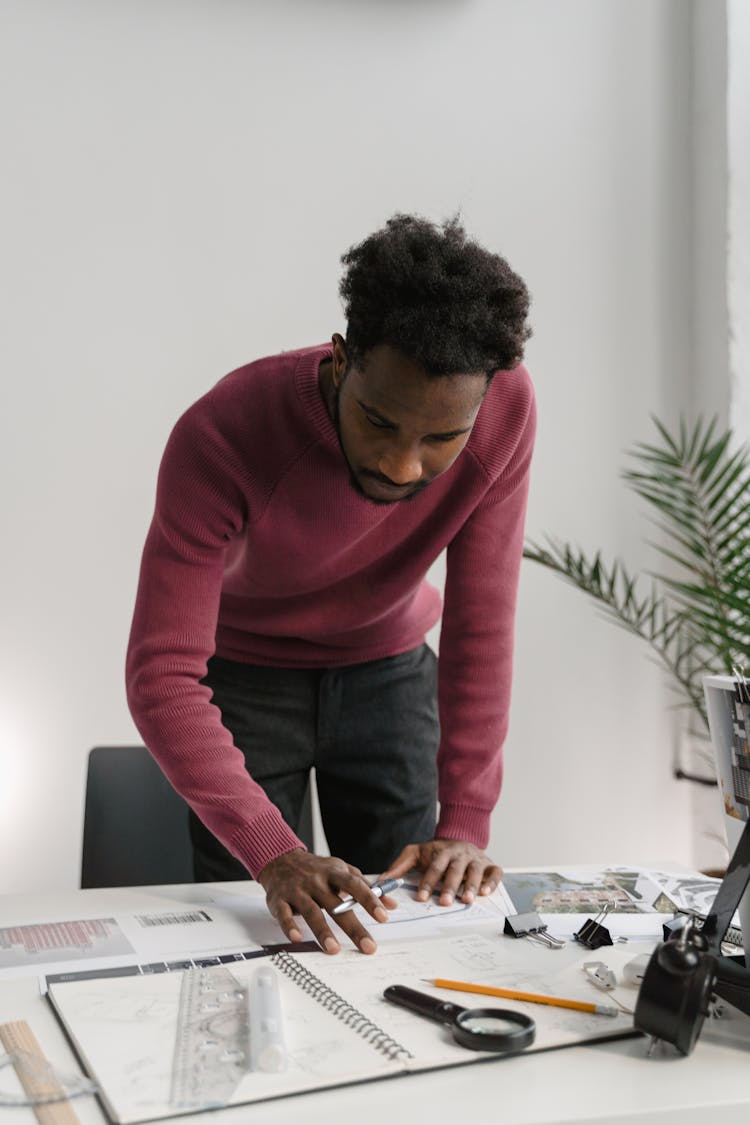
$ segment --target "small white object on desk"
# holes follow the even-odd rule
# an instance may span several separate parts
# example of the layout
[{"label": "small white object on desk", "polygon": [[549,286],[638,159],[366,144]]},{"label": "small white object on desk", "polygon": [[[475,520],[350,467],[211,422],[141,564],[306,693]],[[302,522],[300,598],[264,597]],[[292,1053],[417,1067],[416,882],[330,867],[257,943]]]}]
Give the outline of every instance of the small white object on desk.
[{"label": "small white object on desk", "polygon": [[283,1020],[278,980],[275,971],[269,966],[262,966],[256,970],[251,982],[249,997],[250,1013],[250,1062],[252,1070],[277,1073],[285,1070],[287,1059],[284,1039]]}]

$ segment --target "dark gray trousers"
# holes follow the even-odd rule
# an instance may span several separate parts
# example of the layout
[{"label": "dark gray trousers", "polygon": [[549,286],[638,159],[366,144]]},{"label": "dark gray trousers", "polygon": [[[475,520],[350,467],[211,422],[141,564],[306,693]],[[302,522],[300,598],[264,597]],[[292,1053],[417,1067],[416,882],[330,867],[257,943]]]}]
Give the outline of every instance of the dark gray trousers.
[{"label": "dark gray trousers", "polygon": [[[206,683],[238,748],[243,752],[249,774],[263,789],[295,832],[300,827],[311,767],[315,768],[321,818],[331,853],[372,874],[386,869],[406,844],[433,838],[437,811],[436,755],[439,742],[435,655],[426,644],[402,655],[336,669],[286,669],[245,664],[214,657],[209,662]],[[225,849],[191,811],[190,825],[196,881],[214,881],[248,878],[246,868]]]}]

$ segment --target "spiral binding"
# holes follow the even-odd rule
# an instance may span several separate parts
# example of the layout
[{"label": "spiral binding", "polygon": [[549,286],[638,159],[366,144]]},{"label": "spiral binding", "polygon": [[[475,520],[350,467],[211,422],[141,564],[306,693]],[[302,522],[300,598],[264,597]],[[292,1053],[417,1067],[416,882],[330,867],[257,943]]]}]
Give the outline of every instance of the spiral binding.
[{"label": "spiral binding", "polygon": [[300,988],[345,1025],[370,1044],[380,1053],[391,1060],[414,1057],[410,1052],[331,988],[292,955],[282,950],[272,956],[271,961]]}]

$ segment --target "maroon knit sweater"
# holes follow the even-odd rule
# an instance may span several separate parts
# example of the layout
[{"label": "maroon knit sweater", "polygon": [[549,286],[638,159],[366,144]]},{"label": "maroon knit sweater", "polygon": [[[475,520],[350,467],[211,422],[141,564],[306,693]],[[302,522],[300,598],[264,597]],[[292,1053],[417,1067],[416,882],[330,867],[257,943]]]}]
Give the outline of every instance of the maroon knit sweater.
[{"label": "maroon knit sweater", "polygon": [[233,371],[185,412],[171,433],[160,468],[154,516],[145,545],[127,660],[127,697],[137,728],[169,779],[214,834],[256,875],[269,860],[302,844],[248,772],[202,680],[210,655],[264,665],[295,667],[337,667],[397,654],[418,646],[441,615],[441,595],[424,580],[428,568],[447,547],[447,570],[439,656],[440,752],[438,757],[440,813],[437,835],[487,845],[490,818],[502,781],[502,747],[508,723],[515,607],[535,421],[533,390],[525,367],[495,374],[466,446],[452,466],[409,502],[378,506],[356,492],[318,385],[318,365],[332,354],[330,347],[320,346],[266,358]]}]

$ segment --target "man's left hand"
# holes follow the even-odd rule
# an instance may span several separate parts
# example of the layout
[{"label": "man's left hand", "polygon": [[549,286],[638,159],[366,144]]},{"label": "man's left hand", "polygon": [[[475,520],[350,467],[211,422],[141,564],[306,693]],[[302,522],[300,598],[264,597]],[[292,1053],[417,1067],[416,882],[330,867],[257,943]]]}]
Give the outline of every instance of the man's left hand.
[{"label": "man's left hand", "polygon": [[427,901],[434,891],[439,891],[439,905],[450,906],[458,896],[462,903],[471,904],[477,895],[490,895],[502,881],[502,869],[474,844],[466,841],[446,839],[435,839],[419,844],[408,844],[380,878],[399,877],[416,868],[422,872],[417,894],[418,901]]}]

